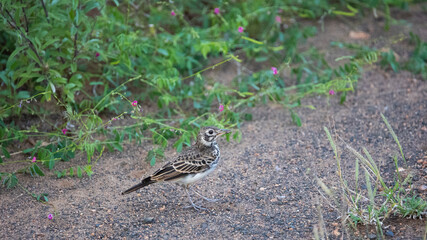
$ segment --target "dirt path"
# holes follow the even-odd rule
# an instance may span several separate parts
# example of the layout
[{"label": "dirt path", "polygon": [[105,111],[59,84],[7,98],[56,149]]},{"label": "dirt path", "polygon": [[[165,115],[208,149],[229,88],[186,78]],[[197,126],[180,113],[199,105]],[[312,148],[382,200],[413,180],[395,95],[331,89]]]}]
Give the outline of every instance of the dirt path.
[{"label": "dirt path", "polygon": [[[105,153],[94,169],[95,173],[91,179],[86,177],[82,179],[73,178],[57,179],[53,176],[41,178],[20,177],[21,183],[32,191],[49,193],[50,201],[56,208],[57,216],[51,221],[46,216],[54,211],[53,207],[35,202],[19,188],[8,190],[0,187],[0,239],[78,239],[99,238],[120,239],[124,238],[147,239],[175,238],[190,239],[264,239],[269,238],[292,239],[312,239],[313,227],[319,220],[315,198],[321,199],[314,177],[318,177],[332,187],[336,181],[336,162],[323,130],[324,125],[334,131],[348,143],[357,149],[366,146],[383,170],[392,171],[391,156],[397,152],[397,148],[381,119],[380,112],[386,116],[399,137],[409,163],[419,174],[413,184],[425,184],[426,170],[417,165],[416,161],[426,156],[427,146],[427,83],[406,72],[399,73],[385,72],[375,67],[365,73],[358,85],[358,91],[348,94],[348,101],[343,105],[339,105],[339,97],[333,96],[328,99],[323,96],[306,99],[304,103],[315,106],[316,110],[301,109],[297,110],[303,121],[303,127],[293,126],[288,112],[275,105],[263,106],[252,109],[253,121],[247,122],[241,128],[243,135],[241,143],[219,141],[223,158],[216,172],[196,186],[206,196],[220,198],[220,202],[204,204],[212,211],[199,213],[191,209],[183,209],[188,203],[184,190],[172,184],[158,184],[143,189],[136,194],[121,196],[120,192],[138,181],[141,176],[152,172],[163,163],[158,162],[153,169],[143,160],[152,145],[126,145],[123,152]],[[392,227],[396,239],[421,238],[426,223],[420,220],[399,220]],[[320,33],[318,38],[327,46],[333,37],[345,39],[354,26],[338,22],[325,23],[325,33]],[[340,238],[343,231],[338,224],[337,213],[324,203],[321,207],[331,239]],[[412,29],[425,40],[427,39],[426,15],[414,14],[409,21],[416,19],[419,24]],[[351,175],[354,165],[349,155],[343,155],[343,168],[345,173]],[[384,23],[375,23],[367,26],[368,31],[380,30]],[[394,26],[390,34],[396,34],[398,26]],[[85,163],[84,157],[72,164]],[[172,156],[174,151],[169,151],[165,155]]]}]

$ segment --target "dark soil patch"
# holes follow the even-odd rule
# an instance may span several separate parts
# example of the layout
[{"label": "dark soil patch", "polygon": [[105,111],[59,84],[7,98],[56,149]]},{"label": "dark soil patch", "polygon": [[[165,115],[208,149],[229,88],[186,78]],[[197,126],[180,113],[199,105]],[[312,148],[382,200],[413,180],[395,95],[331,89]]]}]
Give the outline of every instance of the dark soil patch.
[{"label": "dark soil patch", "polygon": [[[408,164],[418,175],[414,180],[414,186],[426,184],[426,167],[418,161],[426,158],[427,142],[427,82],[407,72],[396,73],[386,72],[374,66],[366,72],[359,82],[357,91],[349,94],[345,105],[339,105],[339,96],[315,96],[304,100],[303,105],[314,105],[316,110],[298,108],[298,114],[302,117],[303,127],[297,127],[292,124],[289,113],[278,106],[272,105],[250,109],[254,120],[244,123],[241,129],[243,137],[241,143],[219,141],[222,153],[222,161],[216,172],[195,187],[204,195],[222,199],[218,202],[204,204],[212,211],[199,213],[191,209],[184,209],[188,204],[185,192],[177,186],[170,184],[153,185],[131,195],[121,196],[120,192],[139,181],[140,177],[151,173],[163,163],[159,161],[153,169],[144,159],[152,146],[148,144],[125,146],[123,152],[105,153],[94,168],[95,174],[90,178],[70,178],[58,179],[53,175],[41,178],[20,176],[20,183],[31,191],[49,193],[50,205],[44,205],[35,201],[18,187],[10,190],[0,188],[0,214],[1,218],[0,239],[72,239],[119,238],[150,239],[169,238],[236,239],[251,238],[312,239],[313,228],[319,221],[317,201],[321,202],[322,215],[326,223],[326,228],[331,239],[341,239],[344,230],[339,223],[338,212],[323,202],[314,177],[318,177],[330,187],[337,187],[336,161],[323,129],[325,125],[354,148],[366,147],[386,175],[392,176],[394,170],[391,157],[399,151],[379,116],[381,112],[387,117],[399,138],[407,158]],[[347,23],[334,19],[325,23],[325,31],[309,42],[322,48],[324,52],[331,55],[330,60],[342,56],[337,49],[329,47],[330,41],[347,40],[349,31],[357,28],[368,29],[373,38],[388,38],[388,34],[407,34],[409,30],[417,32],[425,41],[427,34],[427,15],[414,9],[411,15],[401,14],[414,25],[395,26],[386,34],[383,30],[384,22],[366,20],[366,23]],[[392,217],[385,223],[395,236],[390,239],[421,239],[424,232],[425,222],[421,220],[410,220]],[[354,159],[348,154],[342,154],[344,174],[351,177],[354,170]],[[375,232],[373,227],[362,227],[351,237],[363,239]],[[86,160],[83,156],[72,161],[72,165],[84,164]],[[400,55],[410,54],[410,50],[399,44]],[[47,215],[54,212],[58,213],[53,220],[48,220]],[[69,167],[71,163],[58,164],[61,169]],[[173,157],[175,153],[170,148],[166,156]],[[425,192],[419,191],[420,195],[425,196]],[[2,166],[1,171],[9,170]]]}]

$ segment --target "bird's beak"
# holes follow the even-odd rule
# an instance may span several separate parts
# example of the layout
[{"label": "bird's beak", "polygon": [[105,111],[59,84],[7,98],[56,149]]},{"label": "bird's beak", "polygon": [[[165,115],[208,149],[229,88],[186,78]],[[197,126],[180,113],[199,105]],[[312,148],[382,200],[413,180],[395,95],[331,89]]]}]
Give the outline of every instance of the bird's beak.
[{"label": "bird's beak", "polygon": [[219,129],[218,132],[219,132],[218,136],[219,136],[232,132],[230,130],[226,129]]}]

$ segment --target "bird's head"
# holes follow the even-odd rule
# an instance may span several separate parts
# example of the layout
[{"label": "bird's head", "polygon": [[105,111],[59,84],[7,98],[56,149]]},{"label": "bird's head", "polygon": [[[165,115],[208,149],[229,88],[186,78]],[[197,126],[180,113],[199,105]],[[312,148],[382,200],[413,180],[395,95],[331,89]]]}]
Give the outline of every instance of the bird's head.
[{"label": "bird's head", "polygon": [[197,143],[202,146],[211,147],[212,145],[216,140],[216,138],[224,134],[231,132],[230,130],[224,129],[220,129],[216,127],[210,126],[208,127],[202,127],[197,138]]}]

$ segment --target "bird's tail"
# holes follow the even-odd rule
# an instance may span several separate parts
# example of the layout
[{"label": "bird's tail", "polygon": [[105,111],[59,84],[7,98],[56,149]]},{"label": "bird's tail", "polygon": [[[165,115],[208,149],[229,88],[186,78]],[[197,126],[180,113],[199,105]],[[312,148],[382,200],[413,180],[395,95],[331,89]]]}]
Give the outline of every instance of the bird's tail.
[{"label": "bird's tail", "polygon": [[148,177],[144,179],[140,183],[132,187],[121,193],[122,195],[130,193],[135,191],[146,186],[155,182],[156,181],[151,180],[151,177]]}]

